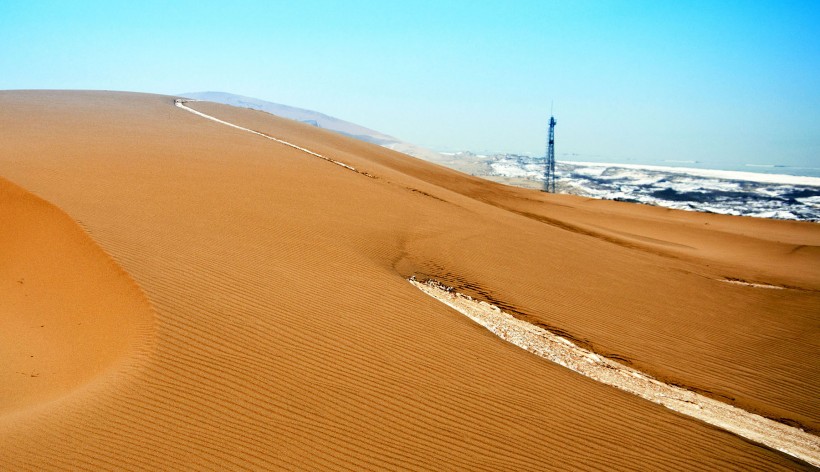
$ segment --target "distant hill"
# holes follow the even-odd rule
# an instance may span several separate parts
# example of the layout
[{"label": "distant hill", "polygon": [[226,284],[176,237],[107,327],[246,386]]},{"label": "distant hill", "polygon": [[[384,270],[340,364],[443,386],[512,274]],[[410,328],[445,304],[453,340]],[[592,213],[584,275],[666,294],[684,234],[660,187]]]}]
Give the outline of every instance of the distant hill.
[{"label": "distant hill", "polygon": [[426,148],[402,141],[396,138],[362,126],[311,110],[304,109],[244,96],[223,92],[205,91],[178,94],[179,96],[198,100],[207,101],[263,111],[281,117],[298,121],[340,133],[363,141],[375,144],[419,158],[431,161],[438,162],[442,160],[442,156],[438,153]]}]

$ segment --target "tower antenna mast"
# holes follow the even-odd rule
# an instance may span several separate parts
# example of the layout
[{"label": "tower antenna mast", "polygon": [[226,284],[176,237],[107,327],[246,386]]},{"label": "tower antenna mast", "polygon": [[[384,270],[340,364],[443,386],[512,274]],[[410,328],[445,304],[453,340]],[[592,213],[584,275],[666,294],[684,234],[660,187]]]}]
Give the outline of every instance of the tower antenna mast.
[{"label": "tower antenna mast", "polygon": [[557,123],[552,114],[552,103],[551,106],[551,114],[549,124],[547,147],[545,159],[544,184],[543,192],[555,193],[555,167],[554,144],[554,130],[556,123]]}]

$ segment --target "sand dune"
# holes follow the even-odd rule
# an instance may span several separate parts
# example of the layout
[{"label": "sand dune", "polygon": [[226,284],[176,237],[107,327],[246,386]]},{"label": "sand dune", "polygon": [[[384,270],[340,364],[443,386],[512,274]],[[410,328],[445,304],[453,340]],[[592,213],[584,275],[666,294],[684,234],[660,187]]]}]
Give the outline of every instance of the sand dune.
[{"label": "sand dune", "polygon": [[2,295],[2,342],[0,348],[0,414],[15,412],[69,395],[95,379],[125,363],[149,344],[153,315],[147,300],[131,279],[67,216],[51,205],[0,178],[0,261],[0,288]]},{"label": "sand dune", "polygon": [[[60,209],[85,230],[108,265],[82,272],[100,277],[94,297],[122,301],[116,308],[137,325],[151,319],[151,332],[118,325],[97,328],[106,340],[98,353],[71,357],[84,367],[68,388],[16,394],[41,407],[22,408],[4,397],[0,422],[0,469],[493,469],[728,470],[809,468],[807,464],[588,379],[507,344],[405,282],[411,276],[435,278],[526,319],[565,333],[601,354],[616,356],[658,377],[704,391],[742,407],[817,430],[820,423],[818,348],[820,233],[815,225],[691,214],[623,204],[549,195],[496,185],[329,132],[257,112],[204,103],[188,104],[194,109],[286,141],[355,168],[358,173],[253,134],[210,121],[175,107],[173,97],[103,92],[1,92],[0,97],[0,176]],[[789,287],[776,291],[722,282],[727,278]],[[34,274],[53,273],[64,259],[53,257],[50,265],[30,263]],[[55,226],[47,235],[66,242],[72,230]],[[12,221],[46,221],[29,208]],[[51,280],[40,296],[60,290],[60,280]],[[21,267],[32,251],[14,251]],[[73,332],[65,342],[93,335]],[[37,316],[38,309],[15,318]]]},{"label": "sand dune", "polygon": [[[817,224],[710,215],[568,196],[547,196],[541,193],[495,185],[413,159],[367,153],[368,146],[328,136],[329,143],[299,136],[312,130],[286,122],[274,124],[256,114],[247,114],[214,104],[200,102],[195,107],[234,123],[273,135],[288,134],[292,143],[310,142],[313,150],[339,159],[359,169],[459,205],[476,216],[468,222],[453,220],[451,211],[430,237],[411,238],[397,267],[403,275],[439,280],[461,292],[493,302],[528,319],[560,330],[606,354],[632,362],[638,368],[666,381],[688,385],[768,417],[785,418],[820,432],[820,404],[815,400],[820,371],[818,363],[805,363],[820,351],[820,250],[820,235]],[[723,283],[728,279],[793,287],[786,294]]]},{"label": "sand dune", "polygon": [[434,281],[421,282],[411,277],[410,283],[432,297],[453,308],[508,342],[541,357],[601,383],[615,387],[755,442],[789,454],[820,468],[820,438],[799,428],[741,410],[726,403],[703,396],[691,390],[662,382],[612,359],[607,359],[579,346],[569,339],[514,317],[493,305],[458,293]]}]

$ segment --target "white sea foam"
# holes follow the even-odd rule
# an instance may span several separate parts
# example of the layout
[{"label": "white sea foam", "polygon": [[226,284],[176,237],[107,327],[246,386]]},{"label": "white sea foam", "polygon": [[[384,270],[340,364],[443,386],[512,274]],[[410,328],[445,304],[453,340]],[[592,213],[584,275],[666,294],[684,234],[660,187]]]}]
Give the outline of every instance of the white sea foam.
[{"label": "white sea foam", "polygon": [[[820,221],[820,186],[791,184],[780,181],[820,182],[818,178],[752,174],[750,178],[744,180],[750,173],[719,171],[709,171],[698,169],[562,161],[557,163],[558,185],[571,193],[597,198],[630,201],[663,206],[668,208],[770,218]],[[521,159],[507,157],[503,160],[509,165],[521,165]],[[533,180],[540,179],[540,174],[534,173]],[[762,180],[775,180],[778,182],[759,182]],[[533,168],[544,169],[542,164]]]},{"label": "white sea foam", "polygon": [[811,196],[813,197],[797,198],[796,200],[803,204],[812,206],[818,208],[820,208],[820,196]]}]

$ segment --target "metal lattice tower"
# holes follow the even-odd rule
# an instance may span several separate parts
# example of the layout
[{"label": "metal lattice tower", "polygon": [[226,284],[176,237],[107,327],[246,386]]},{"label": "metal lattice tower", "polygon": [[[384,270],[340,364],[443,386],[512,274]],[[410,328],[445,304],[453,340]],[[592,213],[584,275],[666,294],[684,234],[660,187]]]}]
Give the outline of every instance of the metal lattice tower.
[{"label": "metal lattice tower", "polygon": [[546,192],[555,193],[555,168],[554,145],[554,129],[557,122],[552,115],[549,122],[549,127],[547,147],[545,163],[544,180],[544,187],[543,191]]}]

